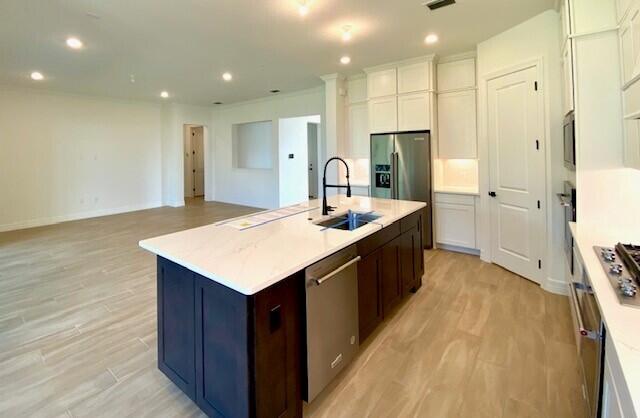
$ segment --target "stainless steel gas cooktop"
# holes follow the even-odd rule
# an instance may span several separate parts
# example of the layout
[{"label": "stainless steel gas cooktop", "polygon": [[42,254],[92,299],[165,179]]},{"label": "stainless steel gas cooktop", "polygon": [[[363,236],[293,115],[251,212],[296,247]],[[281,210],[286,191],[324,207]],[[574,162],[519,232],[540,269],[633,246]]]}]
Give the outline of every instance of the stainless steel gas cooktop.
[{"label": "stainless steel gas cooktop", "polygon": [[600,261],[615,291],[621,304],[640,308],[640,296],[637,291],[640,285],[640,246],[631,244],[624,244],[618,243],[615,248],[605,247],[594,247]]}]

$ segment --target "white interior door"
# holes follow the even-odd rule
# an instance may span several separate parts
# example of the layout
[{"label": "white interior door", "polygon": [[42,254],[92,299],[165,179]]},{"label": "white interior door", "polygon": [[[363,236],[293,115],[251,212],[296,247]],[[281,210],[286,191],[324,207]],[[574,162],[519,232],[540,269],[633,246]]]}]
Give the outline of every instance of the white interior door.
[{"label": "white interior door", "polygon": [[203,127],[197,127],[192,129],[193,135],[192,134],[193,176],[193,186],[194,196],[204,196],[204,158]]},{"label": "white interior door", "polygon": [[496,193],[490,200],[492,261],[526,278],[541,283],[542,278],[541,269],[545,235],[545,219],[543,199],[544,195],[545,165],[542,136],[543,132],[542,111],[540,97],[541,92],[537,88],[537,67],[534,66],[490,80],[487,87],[488,113],[487,111],[490,167],[490,195]]}]

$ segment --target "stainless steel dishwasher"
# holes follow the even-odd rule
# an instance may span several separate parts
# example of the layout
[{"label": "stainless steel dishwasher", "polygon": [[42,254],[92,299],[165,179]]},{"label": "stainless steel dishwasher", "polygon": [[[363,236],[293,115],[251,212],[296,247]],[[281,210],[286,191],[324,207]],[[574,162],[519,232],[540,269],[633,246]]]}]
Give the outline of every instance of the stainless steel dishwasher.
[{"label": "stainless steel dishwasher", "polygon": [[307,358],[307,386],[306,401],[311,402],[324,388],[355,356],[359,346],[358,323],[358,301],[357,262],[361,259],[357,254],[356,246],[352,245],[328,257],[305,269],[306,291]]}]

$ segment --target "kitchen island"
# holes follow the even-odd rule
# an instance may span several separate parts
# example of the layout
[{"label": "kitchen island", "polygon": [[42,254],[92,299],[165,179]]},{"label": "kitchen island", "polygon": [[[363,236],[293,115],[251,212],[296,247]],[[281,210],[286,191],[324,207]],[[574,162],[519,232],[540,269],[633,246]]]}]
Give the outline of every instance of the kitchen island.
[{"label": "kitchen island", "polygon": [[305,268],[349,246],[356,246],[358,258],[357,293],[359,340],[363,341],[402,300],[404,296],[420,288],[424,267],[422,236],[424,203],[361,197],[334,196],[328,202],[337,208],[331,216],[335,217],[349,210],[360,213],[373,213],[380,217],[353,230],[346,230],[316,225],[327,218],[321,215],[320,202],[315,200],[281,211],[282,217],[274,216],[272,211],[141,241],[140,246],[158,255],[158,367],[210,417],[301,417],[307,382],[306,354]]}]

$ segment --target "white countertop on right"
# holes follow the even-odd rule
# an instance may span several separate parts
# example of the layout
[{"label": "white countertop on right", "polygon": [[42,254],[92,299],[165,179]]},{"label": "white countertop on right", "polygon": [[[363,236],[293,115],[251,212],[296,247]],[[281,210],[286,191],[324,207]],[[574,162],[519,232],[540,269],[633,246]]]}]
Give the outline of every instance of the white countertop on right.
[{"label": "white countertop on right", "polygon": [[570,228],[591,283],[604,321],[607,327],[608,339],[612,342],[619,361],[628,391],[631,397],[636,416],[640,416],[640,334],[638,330],[640,326],[640,309],[626,306],[619,303],[618,298],[603,268],[593,247],[597,246],[612,247],[619,242],[629,242],[636,243],[640,242],[640,232],[632,228],[623,234],[609,232],[600,228],[587,227],[570,222]]},{"label": "white countertop on right", "polygon": [[433,189],[435,193],[457,194],[468,195],[472,195],[479,196],[479,191],[477,187],[468,187],[446,186],[439,186]]}]

